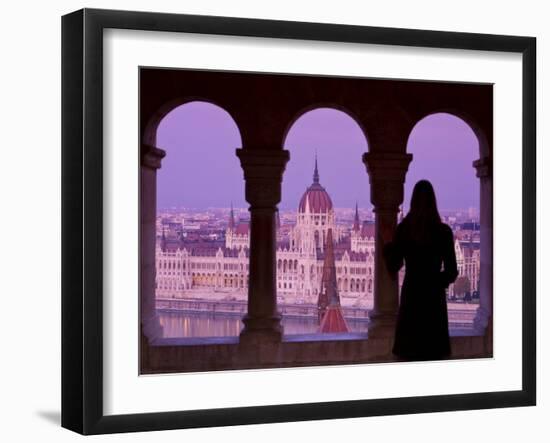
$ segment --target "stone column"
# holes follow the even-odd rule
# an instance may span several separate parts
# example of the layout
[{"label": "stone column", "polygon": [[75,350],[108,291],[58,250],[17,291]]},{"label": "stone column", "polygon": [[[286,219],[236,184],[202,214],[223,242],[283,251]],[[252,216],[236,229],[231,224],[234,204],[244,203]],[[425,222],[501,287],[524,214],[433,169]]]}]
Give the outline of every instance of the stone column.
[{"label": "stone column", "polygon": [[162,336],[162,328],[155,307],[155,282],[156,272],[155,259],[156,237],[156,174],[161,165],[161,160],[166,154],[163,150],[147,145],[142,145],[141,150],[140,185],[140,273],[140,311],[142,332],[149,341]]},{"label": "stone column", "polygon": [[398,275],[390,273],[386,267],[383,255],[384,242],[382,236],[382,232],[394,232],[396,227],[399,208],[403,201],[405,176],[409,165],[412,159],[412,154],[389,152],[370,152],[364,154],[363,161],[366,165],[371,187],[371,201],[374,205],[375,221],[375,258],[374,281],[374,306],[370,312],[369,337],[381,337],[386,338],[393,337],[398,307]]},{"label": "stone column", "polygon": [[281,187],[282,175],[289,157],[289,152],[285,150],[238,149],[237,153],[244,171],[246,200],[250,205],[249,209],[251,218],[250,225],[249,275],[248,298],[248,313],[243,319],[244,327],[240,337],[242,343],[274,342],[281,341],[282,334],[281,318],[277,310],[276,267],[276,216],[277,206],[281,198]]},{"label": "stone column", "polygon": [[489,349],[492,350],[492,328],[493,306],[493,232],[492,228],[493,218],[493,192],[491,159],[487,156],[474,162],[473,165],[477,172],[477,176],[480,180],[480,282],[479,286],[480,300],[480,305],[477,311],[474,321],[474,330],[481,335],[487,335]]}]

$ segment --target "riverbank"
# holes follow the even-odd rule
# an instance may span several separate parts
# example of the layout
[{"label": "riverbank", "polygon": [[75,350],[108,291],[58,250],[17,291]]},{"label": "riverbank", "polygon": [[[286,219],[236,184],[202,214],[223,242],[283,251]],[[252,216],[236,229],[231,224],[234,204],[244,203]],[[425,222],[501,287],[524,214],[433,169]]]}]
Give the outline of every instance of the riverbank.
[{"label": "riverbank", "polygon": [[[181,312],[187,314],[225,315],[239,318],[246,314],[247,306],[246,301],[230,300],[215,301],[211,300],[188,299],[156,298],[156,310],[163,312]],[[467,329],[472,327],[473,322],[478,306],[477,304],[455,303],[448,303],[449,323],[451,329]],[[304,319],[316,320],[317,316],[317,306],[309,304],[287,304],[283,303],[277,306],[283,318]],[[364,322],[368,324],[370,307],[351,307],[342,307],[343,314],[346,319],[356,322]]]}]

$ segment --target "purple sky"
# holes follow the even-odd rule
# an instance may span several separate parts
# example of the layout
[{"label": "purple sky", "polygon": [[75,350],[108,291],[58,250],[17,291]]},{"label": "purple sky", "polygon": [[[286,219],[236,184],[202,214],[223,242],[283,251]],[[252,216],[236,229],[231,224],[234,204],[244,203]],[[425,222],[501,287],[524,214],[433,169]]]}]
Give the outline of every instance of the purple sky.
[{"label": "purple sky", "polygon": [[[222,109],[208,103],[194,102],[176,108],[161,121],[157,135],[158,146],[166,150],[167,154],[158,173],[157,206],[162,209],[177,206],[201,208],[212,207],[228,207],[232,200],[235,207],[245,207],[243,173],[234,150],[242,145],[239,130],[230,116]],[[368,150],[366,139],[356,122],[343,112],[322,107],[306,113],[292,126],[285,141],[285,149],[290,150],[291,158],[284,175],[281,209],[295,209],[302,194],[312,181],[314,158],[317,151],[321,184],[327,189],[336,207],[353,207],[357,200],[360,207],[371,208],[369,183],[365,168],[361,161],[361,155]],[[447,114],[434,114],[419,122],[412,132],[408,144],[408,151],[414,154],[405,185],[405,207],[407,208],[414,182],[425,177],[434,184],[440,209],[461,209],[479,205],[478,184],[471,162],[479,157],[477,139],[468,125],[458,118]]]},{"label": "purple sky", "polygon": [[369,149],[362,131],[355,121],[343,112],[326,108],[320,108],[302,115],[291,128],[286,138],[284,147],[290,151],[291,159],[287,165],[283,182],[281,208],[286,209],[297,208],[300,199],[305,190],[313,181],[314,160],[317,153],[320,182],[329,193],[335,207],[355,207],[356,200],[360,207],[371,207],[369,182],[365,167],[361,160],[362,154]]},{"label": "purple sky", "polygon": [[236,207],[247,207],[244,197],[244,187],[243,172],[234,150],[242,146],[239,130],[229,114],[219,107],[203,102],[193,102],[175,108],[160,122],[157,132],[157,145],[166,150],[167,154],[158,173],[157,190],[157,208],[167,208],[173,206],[180,206],[200,208],[213,207],[229,207],[231,200]]}]

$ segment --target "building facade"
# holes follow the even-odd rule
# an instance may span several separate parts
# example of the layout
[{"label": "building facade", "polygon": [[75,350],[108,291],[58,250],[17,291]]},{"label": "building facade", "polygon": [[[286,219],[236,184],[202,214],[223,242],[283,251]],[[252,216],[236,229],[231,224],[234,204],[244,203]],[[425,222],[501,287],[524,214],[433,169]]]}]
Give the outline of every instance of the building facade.
[{"label": "building facade", "polygon": [[[480,267],[480,246],[479,239],[475,240],[473,233],[469,233],[467,239],[459,233],[455,238],[455,252],[459,277],[466,278],[469,289],[467,291],[471,296],[475,293],[479,293]],[[456,288],[457,281],[449,286],[448,293],[449,297],[462,297],[466,295]]]},{"label": "building facade", "polygon": [[[373,302],[375,249],[374,224],[368,221],[361,222],[357,205],[352,227],[336,223],[334,207],[330,195],[320,183],[317,160],[315,164],[312,184],[306,189],[298,205],[295,224],[283,234],[277,217],[278,228],[276,257],[277,275],[277,295],[279,303],[306,304],[316,304],[320,293],[328,232],[331,231],[338,292],[342,306],[372,307]],[[164,228],[157,241],[156,260],[156,296],[164,298],[195,298],[219,300],[246,300],[248,287],[249,251],[249,221],[236,220],[232,207],[222,239],[203,238],[196,236],[184,239],[182,230],[166,223],[170,230],[170,235],[166,236]],[[455,249],[459,276],[468,278],[470,295],[479,291],[480,251],[477,226],[464,226],[455,230]],[[455,285],[451,284],[448,290],[449,298],[456,295]],[[401,287],[404,275],[403,269],[398,276]]]},{"label": "building facade", "polygon": [[[295,225],[291,227],[285,235],[278,235],[276,256],[277,274],[277,295],[280,303],[316,304],[320,293],[327,234],[331,231],[335,261],[336,278],[342,306],[372,307],[374,284],[374,224],[366,221],[361,224],[357,205],[353,226],[340,225],[336,223],[334,207],[330,195],[321,184],[316,159],[312,184],[306,189],[298,205]],[[170,232],[168,236],[163,230],[157,241],[156,258],[156,296],[164,298],[193,298],[246,300],[248,282],[249,225],[247,221],[235,221],[232,207],[223,240],[187,239],[180,233]]]}]

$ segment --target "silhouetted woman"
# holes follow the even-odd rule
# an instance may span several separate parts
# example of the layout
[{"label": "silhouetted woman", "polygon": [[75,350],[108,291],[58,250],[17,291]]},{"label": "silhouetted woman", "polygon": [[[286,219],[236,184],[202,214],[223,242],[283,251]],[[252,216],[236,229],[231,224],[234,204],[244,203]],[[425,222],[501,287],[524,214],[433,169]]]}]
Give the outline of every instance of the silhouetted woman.
[{"label": "silhouetted woman", "polygon": [[431,360],[447,358],[451,353],[448,326],[448,317],[446,299],[446,289],[458,276],[452,229],[442,222],[438,210],[434,191],[430,181],[422,180],[415,185],[412,196],[409,213],[397,227],[393,240],[385,245],[384,254],[388,270],[392,273],[397,273],[405,261],[406,270],[402,288],[394,341],[393,353],[400,358],[406,360]]}]

